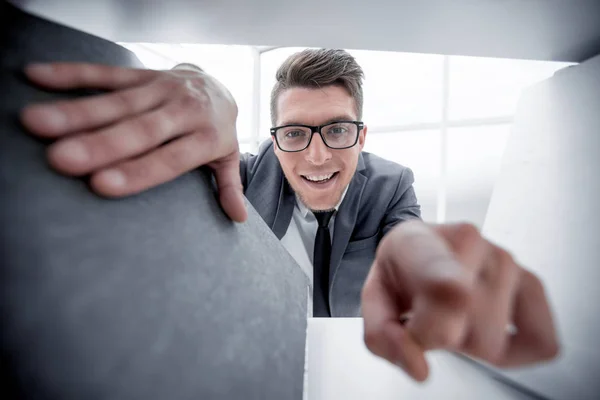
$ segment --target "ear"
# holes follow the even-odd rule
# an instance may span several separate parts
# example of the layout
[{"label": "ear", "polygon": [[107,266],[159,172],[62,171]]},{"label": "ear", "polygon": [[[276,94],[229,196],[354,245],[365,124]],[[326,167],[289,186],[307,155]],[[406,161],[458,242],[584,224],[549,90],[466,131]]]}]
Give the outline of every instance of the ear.
[{"label": "ear", "polygon": [[360,133],[359,132],[359,137],[358,141],[360,150],[362,151],[363,148],[365,143],[368,128],[365,124],[364,126]]}]

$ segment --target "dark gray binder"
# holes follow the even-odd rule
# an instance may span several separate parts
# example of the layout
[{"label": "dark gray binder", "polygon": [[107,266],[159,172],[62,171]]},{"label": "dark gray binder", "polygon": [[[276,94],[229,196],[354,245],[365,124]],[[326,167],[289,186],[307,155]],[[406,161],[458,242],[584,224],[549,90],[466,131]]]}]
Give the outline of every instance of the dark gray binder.
[{"label": "dark gray binder", "polygon": [[115,44],[30,15],[2,2],[0,6],[0,63],[0,399],[225,399],[264,400],[301,399],[306,331],[307,278],[256,213],[250,208],[248,223],[233,224],[219,207],[208,171],[198,170],[143,194],[119,200],[102,199],[90,192],[84,180],[62,177],[47,167],[44,152],[47,144],[26,134],[17,121],[18,111],[28,103],[87,95],[91,93],[52,93],[32,86],[21,75],[21,66],[32,61],[82,61],[129,66],[141,65],[133,54]]}]

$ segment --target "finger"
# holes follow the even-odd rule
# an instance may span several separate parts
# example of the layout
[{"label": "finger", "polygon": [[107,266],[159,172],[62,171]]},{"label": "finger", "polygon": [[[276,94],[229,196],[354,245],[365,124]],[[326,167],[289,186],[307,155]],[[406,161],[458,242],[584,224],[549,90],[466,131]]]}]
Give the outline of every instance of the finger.
[{"label": "finger", "polygon": [[401,316],[406,313],[410,305],[409,299],[402,298],[394,285],[385,284],[390,281],[384,278],[376,262],[372,267],[362,291],[361,307],[364,323],[364,339],[366,347],[374,354],[387,360],[403,369],[409,376],[418,381],[424,381],[428,375],[428,366],[423,351],[411,336],[407,332],[402,325]]},{"label": "finger", "polygon": [[239,160],[239,152],[237,151],[215,163],[209,164],[214,171],[219,193],[220,202],[227,215],[233,220],[237,222],[244,222],[247,218],[247,212],[244,200],[243,187],[241,182]]},{"label": "finger", "polygon": [[504,250],[496,246],[490,245],[486,264],[483,270],[488,279],[480,279],[475,289],[473,307],[470,317],[469,332],[461,351],[470,355],[494,363],[502,358],[508,344],[508,336],[507,327],[512,320],[512,313],[519,272],[519,268],[511,256]]},{"label": "finger", "polygon": [[508,348],[503,358],[495,364],[499,366],[504,367],[524,366],[528,364],[549,360],[557,356],[560,347],[558,341],[552,314],[550,310],[542,283],[535,275],[524,269],[520,269],[519,285],[517,291],[514,312],[514,324],[517,330],[516,334],[510,337]]},{"label": "finger", "polygon": [[470,300],[471,276],[457,260],[443,237],[430,227],[418,221],[404,223],[387,235],[393,235],[395,251],[386,255],[392,269],[401,275],[397,280],[414,292],[412,315],[406,326],[409,331],[424,349],[451,348],[460,344],[464,337]]},{"label": "finger", "polygon": [[68,134],[96,129],[116,122],[122,119],[153,109],[162,103],[171,92],[168,87],[168,82],[158,80],[142,86],[118,91],[108,94],[94,96],[76,100],[61,101],[47,104],[36,104],[26,107],[21,114],[21,119],[25,127],[34,134],[44,137],[56,138]]},{"label": "finger", "polygon": [[466,267],[465,271],[471,278],[474,283],[484,265],[483,261],[486,257],[490,248],[489,243],[483,239],[479,231],[474,225],[465,223],[459,223],[457,224],[447,224],[434,226],[434,230],[442,235],[443,239],[447,242],[454,254],[454,258],[462,265]]},{"label": "finger", "polygon": [[95,89],[116,90],[139,85],[149,80],[157,75],[158,71],[143,69],[135,69],[96,64],[82,63],[47,63],[43,64],[31,64],[25,67],[25,75],[34,83],[52,89],[64,90],[84,88],[82,89]]},{"label": "finger", "polygon": [[62,140],[50,146],[48,153],[49,161],[54,168],[63,173],[76,176],[87,174],[117,162],[138,156],[191,129],[196,122],[200,114],[188,114],[187,109],[182,107],[177,103],[170,103],[151,112],[124,121],[94,133],[84,134]]},{"label": "finger", "polygon": [[[454,235],[447,235],[451,227],[433,227],[420,221],[409,221],[398,226],[392,233],[396,246],[396,250],[390,260],[394,265],[395,269],[405,275],[405,279],[410,279],[416,291],[420,291],[441,302],[452,301],[456,285],[470,287],[473,281],[473,270],[481,261],[483,252],[480,238],[476,233],[466,241],[455,241]],[[462,305],[464,299],[455,298]],[[456,234],[456,229],[452,229],[451,233]]]},{"label": "finger", "polygon": [[215,146],[210,144],[202,132],[186,135],[174,140],[143,156],[120,163],[113,167],[94,173],[91,178],[91,186],[97,193],[109,197],[117,197],[135,194],[173,179],[201,165],[205,165],[221,156]]}]

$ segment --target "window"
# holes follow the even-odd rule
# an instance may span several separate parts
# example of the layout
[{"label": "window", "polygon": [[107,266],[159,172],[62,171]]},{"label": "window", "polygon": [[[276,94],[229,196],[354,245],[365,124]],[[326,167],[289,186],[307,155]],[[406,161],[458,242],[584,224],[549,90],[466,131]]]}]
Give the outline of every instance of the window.
[{"label": "window", "polygon": [[415,180],[414,186],[418,201],[421,206],[422,219],[431,222],[436,222],[437,202],[440,171],[440,159],[441,144],[439,130],[423,130],[421,131],[412,131],[381,133],[367,133],[364,150],[389,160],[411,168],[414,174]]},{"label": "window", "polygon": [[554,72],[571,64],[565,63],[523,60],[454,56],[450,58],[449,107],[449,118],[453,120],[496,117],[514,115],[519,97],[524,89],[533,84],[551,77]]},{"label": "window", "polygon": [[446,221],[453,221],[470,222],[481,228],[484,222],[494,185],[499,175],[503,155],[511,130],[511,124],[504,125],[454,128],[448,129],[447,190]]},{"label": "window", "polygon": [[350,51],[364,71],[365,75],[364,88],[364,104],[363,121],[372,128],[425,123],[430,122],[439,122],[441,118],[442,96],[442,78],[443,56],[434,55],[372,51]]},{"label": "window", "polygon": [[256,154],[257,148],[254,144],[255,143],[240,143],[239,147],[240,149],[240,153],[247,153]]}]

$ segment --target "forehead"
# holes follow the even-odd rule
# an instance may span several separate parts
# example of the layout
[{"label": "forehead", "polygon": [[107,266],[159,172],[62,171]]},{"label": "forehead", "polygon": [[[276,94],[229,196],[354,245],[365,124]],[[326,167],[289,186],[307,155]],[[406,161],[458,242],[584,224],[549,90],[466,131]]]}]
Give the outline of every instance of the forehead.
[{"label": "forehead", "polygon": [[287,89],[281,93],[278,99],[277,110],[277,125],[296,123],[312,125],[318,125],[329,121],[333,118],[342,117],[352,120],[357,119],[354,100],[344,88],[339,86],[329,86],[322,88],[293,88]]}]

